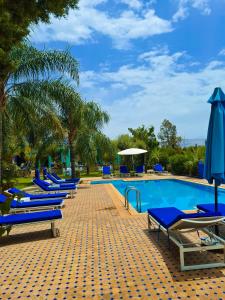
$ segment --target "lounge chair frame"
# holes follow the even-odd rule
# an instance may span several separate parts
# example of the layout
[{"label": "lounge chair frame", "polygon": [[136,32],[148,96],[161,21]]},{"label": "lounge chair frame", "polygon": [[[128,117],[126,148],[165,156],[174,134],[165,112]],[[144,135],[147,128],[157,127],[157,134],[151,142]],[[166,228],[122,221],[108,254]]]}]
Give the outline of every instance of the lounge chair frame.
[{"label": "lounge chair frame", "polygon": [[[167,236],[169,245],[170,247],[170,240],[179,247],[180,259],[180,267],[181,271],[194,270],[210,268],[221,267],[225,267],[225,240],[220,239],[214,234],[209,230],[205,229],[211,226],[218,224],[224,221],[225,219],[224,217],[213,217],[208,221],[201,221],[202,227],[199,220],[187,219],[182,219],[175,223],[168,229],[164,228],[155,218],[148,214],[147,216],[148,220],[148,227],[149,231],[158,231],[158,241],[159,239],[160,230]],[[218,250],[222,249],[224,254],[222,262],[209,263],[193,265],[185,265],[184,257],[185,253],[196,252],[208,251],[213,250]],[[201,243],[186,243],[182,242],[180,230],[185,230],[183,229],[188,229],[185,231],[197,231],[199,237],[198,229],[200,229],[217,243],[210,245],[204,245]],[[184,226],[185,223],[188,226]]]},{"label": "lounge chair frame", "polygon": [[[12,208],[10,209],[10,213],[17,213],[24,212],[22,213],[29,212],[40,211],[51,210],[58,209],[62,209],[66,206],[65,205],[63,200],[62,204],[58,205],[40,206],[19,208],[21,207]],[[33,201],[32,199],[31,201]]]},{"label": "lounge chair frame", "polygon": [[[45,194],[46,194],[46,191],[41,190],[39,189],[35,189],[37,190],[32,190],[32,195]],[[49,197],[45,198],[38,198],[32,199],[30,198],[32,202],[33,201],[39,201],[48,200],[52,200],[55,198]],[[8,196],[13,196],[14,198],[15,194],[11,193],[7,190],[6,191],[5,189],[4,194]],[[63,200],[68,198],[68,194],[67,192],[64,193],[67,193],[67,196],[65,197],[59,196],[56,198],[60,199],[64,199]],[[55,191],[54,193],[50,193],[50,192],[47,194],[53,194],[57,192]],[[25,197],[29,197],[30,196],[23,196]]]},{"label": "lounge chair frame", "polygon": [[[11,228],[20,226],[31,225],[31,224],[34,225],[39,224],[50,223],[52,235],[54,237],[59,237],[60,235],[60,230],[57,228],[56,227],[55,223],[62,220],[64,218],[62,217],[61,219],[49,220],[33,222],[24,223],[11,225],[0,225],[0,228],[4,228],[6,229],[11,227]],[[6,234],[9,235],[9,234],[10,233]]]}]

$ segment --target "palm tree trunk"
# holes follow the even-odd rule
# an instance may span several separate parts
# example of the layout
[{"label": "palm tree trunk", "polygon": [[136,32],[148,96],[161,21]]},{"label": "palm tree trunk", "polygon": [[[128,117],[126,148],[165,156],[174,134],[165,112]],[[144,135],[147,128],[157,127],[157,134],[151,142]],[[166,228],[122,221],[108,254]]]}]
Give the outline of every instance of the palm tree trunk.
[{"label": "palm tree trunk", "polygon": [[2,183],[3,183],[2,180],[3,175],[2,168],[2,156],[3,150],[2,152],[3,148],[3,125],[2,127],[3,123],[3,111],[0,106],[0,191],[1,193],[3,188]]},{"label": "palm tree trunk", "polygon": [[5,106],[6,99],[4,91],[4,83],[0,83],[0,192],[2,192],[3,186],[3,172],[2,168],[3,156],[3,114]]},{"label": "palm tree trunk", "polygon": [[75,172],[75,151],[73,139],[71,135],[70,134],[68,140],[69,144],[70,154],[71,172],[71,178],[75,178],[76,177]]},{"label": "palm tree trunk", "polygon": [[87,171],[87,175],[90,175],[90,165],[88,163],[86,167]]}]

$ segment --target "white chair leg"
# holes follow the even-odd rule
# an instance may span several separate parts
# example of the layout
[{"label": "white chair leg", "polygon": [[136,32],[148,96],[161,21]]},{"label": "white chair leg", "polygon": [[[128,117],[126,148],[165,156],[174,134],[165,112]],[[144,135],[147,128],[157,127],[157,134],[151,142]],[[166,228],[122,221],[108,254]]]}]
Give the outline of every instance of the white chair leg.
[{"label": "white chair leg", "polygon": [[51,222],[51,226],[52,236],[55,237],[59,237],[60,236],[60,232],[58,228],[55,227],[55,222]]}]

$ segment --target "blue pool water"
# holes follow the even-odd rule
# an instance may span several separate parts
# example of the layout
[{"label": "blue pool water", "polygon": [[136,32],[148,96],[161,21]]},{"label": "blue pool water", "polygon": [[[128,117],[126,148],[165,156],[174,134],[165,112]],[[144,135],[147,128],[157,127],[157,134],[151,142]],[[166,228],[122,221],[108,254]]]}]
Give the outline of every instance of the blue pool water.
[{"label": "blue pool water", "polygon": [[[112,183],[119,192],[123,195],[127,186],[134,186],[139,190],[141,194],[142,208],[142,212],[146,211],[149,208],[162,207],[173,206],[179,209],[186,210],[195,208],[197,204],[214,203],[214,190],[213,186],[206,186],[194,183],[184,181],[180,180],[170,179],[165,179],[161,180],[151,180],[131,181],[127,182],[122,180],[110,181],[96,181],[92,184]],[[131,191],[129,194],[129,203],[136,209],[136,201],[135,192]],[[225,190],[219,189],[218,196],[219,202],[225,203]]]}]

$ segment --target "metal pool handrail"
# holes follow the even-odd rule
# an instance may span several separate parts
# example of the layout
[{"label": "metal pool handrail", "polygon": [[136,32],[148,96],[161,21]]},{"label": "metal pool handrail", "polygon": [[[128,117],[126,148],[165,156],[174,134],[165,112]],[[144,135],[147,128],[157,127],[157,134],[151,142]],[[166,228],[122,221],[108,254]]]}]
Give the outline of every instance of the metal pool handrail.
[{"label": "metal pool handrail", "polygon": [[125,189],[125,207],[128,211],[129,209],[129,203],[128,198],[129,192],[133,190],[134,191],[136,192],[136,208],[138,212],[141,212],[141,201],[140,192],[136,187],[132,186],[127,186]]}]

